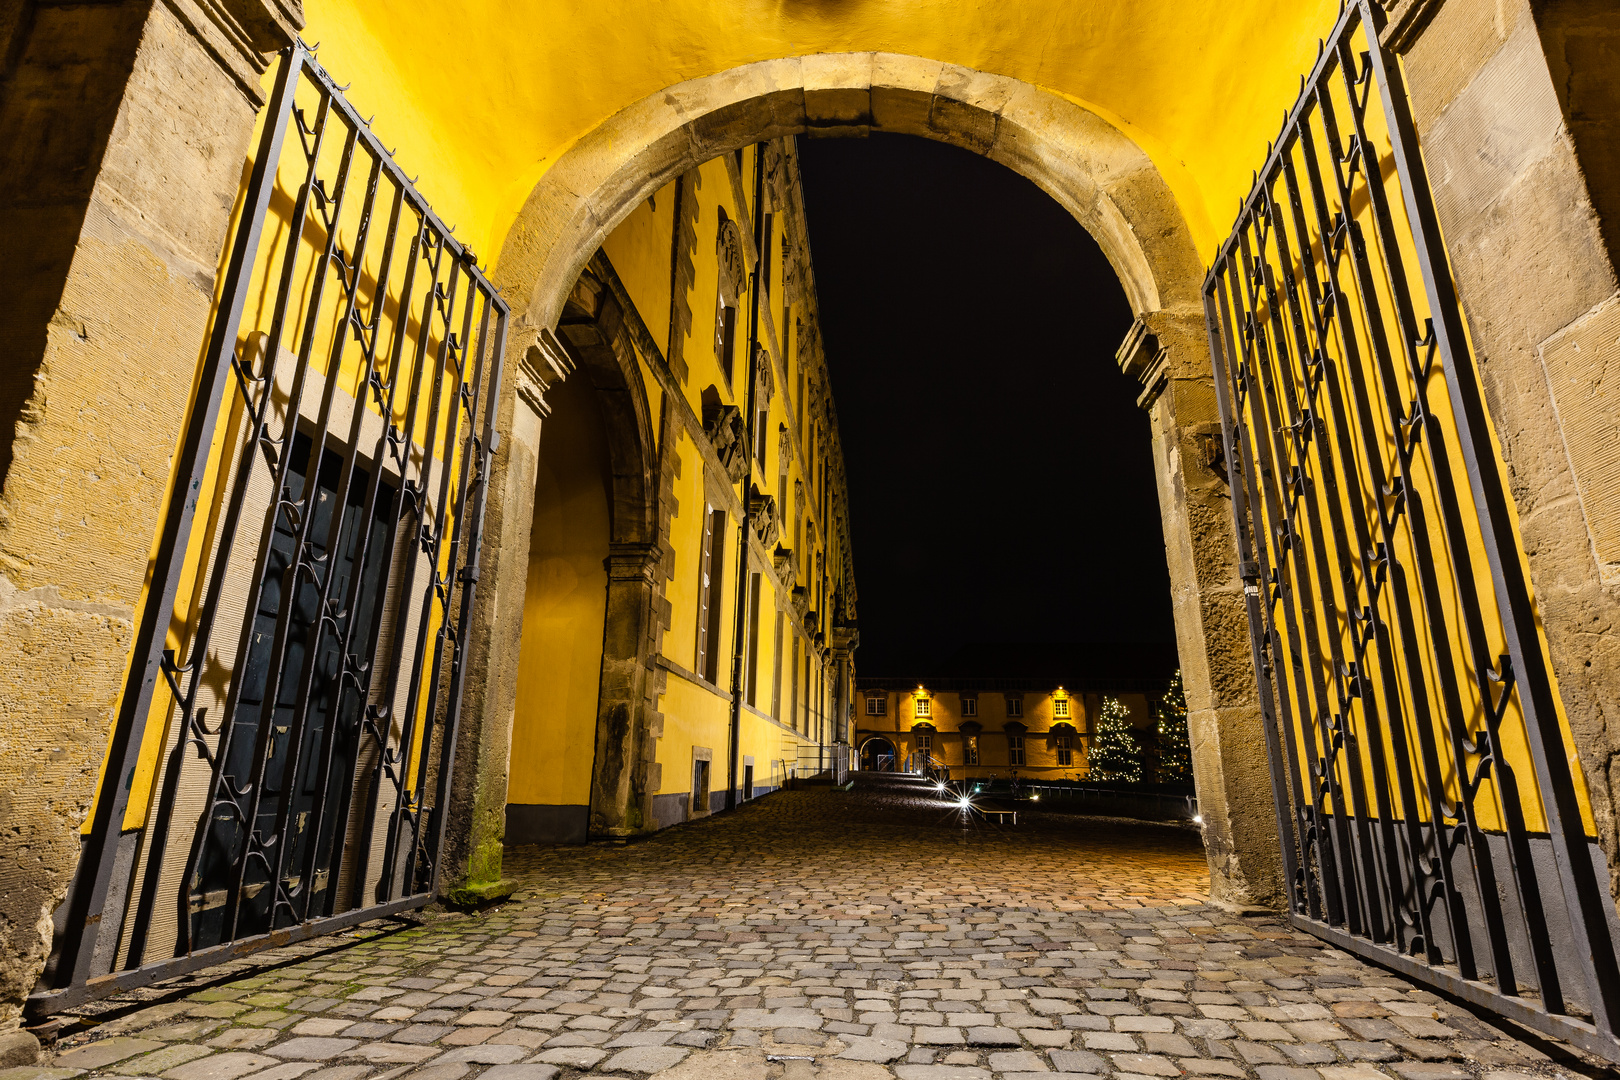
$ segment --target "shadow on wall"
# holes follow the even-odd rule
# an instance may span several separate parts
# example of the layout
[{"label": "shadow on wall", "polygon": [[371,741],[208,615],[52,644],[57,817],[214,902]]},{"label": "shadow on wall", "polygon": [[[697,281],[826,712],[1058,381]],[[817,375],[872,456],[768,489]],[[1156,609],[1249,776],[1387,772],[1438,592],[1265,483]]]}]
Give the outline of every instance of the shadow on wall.
[{"label": "shadow on wall", "polygon": [[789,17],[811,17],[829,19],[844,17],[868,3],[868,0],[778,0],[777,13]]},{"label": "shadow on wall", "polygon": [[540,446],[510,761],[505,842],[511,845],[585,843],[600,685],[607,583],[605,563],[609,550],[609,463],[603,420],[595,391],[583,377],[565,380],[548,394],[553,410],[544,422]]}]

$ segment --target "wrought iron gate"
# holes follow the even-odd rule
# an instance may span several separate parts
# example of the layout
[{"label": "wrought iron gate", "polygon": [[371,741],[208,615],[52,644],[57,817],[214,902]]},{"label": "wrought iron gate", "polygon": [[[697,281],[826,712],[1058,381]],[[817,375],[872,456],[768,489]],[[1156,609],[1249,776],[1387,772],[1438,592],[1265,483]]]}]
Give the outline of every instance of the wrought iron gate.
[{"label": "wrought iron gate", "polygon": [[1383,11],[1369,0],[1353,0],[1342,13],[1206,280],[1205,293],[1241,563],[1294,923],[1336,944],[1523,1023],[1620,1061],[1620,968],[1606,867],[1540,635],[1514,516],[1444,248],[1397,60],[1379,45]]},{"label": "wrought iron gate", "polygon": [[214,324],[201,364],[126,681],[76,879],[58,916],[57,951],[29,1007],[34,1014],[427,903],[436,889],[462,693],[463,633],[473,608],[509,308],[302,43],[283,53],[230,249]]}]

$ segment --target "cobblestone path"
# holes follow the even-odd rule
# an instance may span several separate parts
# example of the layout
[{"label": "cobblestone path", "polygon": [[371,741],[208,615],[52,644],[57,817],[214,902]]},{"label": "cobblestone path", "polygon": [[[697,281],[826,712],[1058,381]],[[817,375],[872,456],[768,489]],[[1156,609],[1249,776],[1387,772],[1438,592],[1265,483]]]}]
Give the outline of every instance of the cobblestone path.
[{"label": "cobblestone path", "polygon": [[915,789],[878,786],[778,793],[737,811],[623,847],[510,850],[507,861],[523,886],[511,903],[478,915],[448,915],[417,927],[305,943],[208,976],[208,989],[155,988],[87,1010],[95,1025],[64,1036],[41,1067],[0,1071],[0,1080],[56,1080],[79,1075],[214,1080],[570,1080],[582,1073],[701,1080],[1061,1080],[1060,1073],[1129,1080],[1470,1080],[1604,1073],[1603,1068],[1547,1042],[1537,1050],[1435,996],[1267,918],[1238,918],[1203,902],[1206,869],[1197,836],[1182,828],[1048,814],[1021,814],[1017,827],[970,825]]}]

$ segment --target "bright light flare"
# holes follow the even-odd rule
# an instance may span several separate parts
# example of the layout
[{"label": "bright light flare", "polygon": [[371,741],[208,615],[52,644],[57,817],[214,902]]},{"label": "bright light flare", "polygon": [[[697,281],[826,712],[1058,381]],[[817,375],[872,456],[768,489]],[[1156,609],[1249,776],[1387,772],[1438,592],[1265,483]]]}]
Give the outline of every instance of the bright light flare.
[{"label": "bright light flare", "polygon": [[957,804],[960,809],[967,810],[971,809],[973,804],[970,798],[964,795]]},{"label": "bright light flare", "polygon": [[1195,815],[1192,819],[1193,823],[1197,824],[1202,825],[1204,820],[1201,815]]},{"label": "bright light flare", "polygon": [[1032,795],[1032,801],[1039,801],[1040,799],[1039,793]]}]

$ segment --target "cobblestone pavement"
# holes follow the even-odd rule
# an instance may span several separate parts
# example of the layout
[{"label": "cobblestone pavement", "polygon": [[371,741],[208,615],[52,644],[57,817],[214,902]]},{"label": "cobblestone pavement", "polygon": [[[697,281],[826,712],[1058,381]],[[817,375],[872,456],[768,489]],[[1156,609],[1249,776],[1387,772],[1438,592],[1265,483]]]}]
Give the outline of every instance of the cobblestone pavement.
[{"label": "cobblestone pavement", "polygon": [[56,1080],[79,1075],[215,1080],[571,1080],[581,1072],[698,1080],[1064,1080],[1063,1073],[1127,1080],[1508,1080],[1606,1071],[1552,1043],[1530,1046],[1431,994],[1267,918],[1240,918],[1202,902],[1206,871],[1197,835],[1178,827],[1049,814],[1021,814],[1017,827],[970,823],[913,789],[872,785],[774,794],[743,809],[623,847],[511,850],[507,861],[523,887],[510,903],[477,915],[447,915],[415,928],[324,940],[259,956],[192,992],[159,988],[96,1006],[99,1023],[64,1037],[40,1067],[0,1071],[0,1080]]}]

